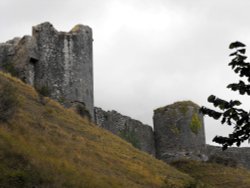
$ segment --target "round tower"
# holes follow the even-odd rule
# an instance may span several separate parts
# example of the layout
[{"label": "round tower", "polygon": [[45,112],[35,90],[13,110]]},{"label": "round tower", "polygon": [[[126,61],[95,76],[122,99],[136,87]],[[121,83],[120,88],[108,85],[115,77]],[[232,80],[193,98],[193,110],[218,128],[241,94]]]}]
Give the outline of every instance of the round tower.
[{"label": "round tower", "polygon": [[156,157],[167,162],[185,158],[189,159],[200,160],[206,160],[205,153],[205,146],[206,148],[205,140],[205,136],[203,116],[199,112],[200,107],[196,104],[190,101],[184,101],[180,102],[177,102],[173,104],[163,107],[154,110],[154,118],[153,116],[154,124],[155,135],[156,151]]}]

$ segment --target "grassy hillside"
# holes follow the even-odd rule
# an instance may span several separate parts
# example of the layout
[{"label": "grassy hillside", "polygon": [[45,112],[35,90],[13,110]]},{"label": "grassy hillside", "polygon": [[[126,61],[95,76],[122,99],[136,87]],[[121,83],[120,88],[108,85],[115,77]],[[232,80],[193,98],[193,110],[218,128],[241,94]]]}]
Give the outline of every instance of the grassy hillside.
[{"label": "grassy hillside", "polygon": [[0,112],[0,187],[23,187],[27,188],[32,187],[60,187],[109,188],[115,187],[134,188],[145,188],[150,187],[154,188],[163,187],[191,187],[193,180],[191,177],[162,162],[157,160],[145,153],[139,151],[126,142],[106,131],[93,125],[86,119],[79,116],[69,109],[65,109],[55,102],[47,98],[40,98],[33,88],[5,74],[0,73],[0,102],[5,109]]},{"label": "grassy hillside", "polygon": [[202,162],[192,161],[182,160],[184,161],[178,161],[171,164],[181,171],[185,172],[191,176],[196,179],[197,183],[198,184],[202,187],[204,187],[211,188],[209,187],[218,188],[250,188],[250,171],[245,170],[247,169],[235,168],[229,167],[218,164],[212,163],[206,163]]},{"label": "grassy hillside", "polygon": [[14,188],[18,187],[29,188],[62,188],[66,187],[73,188],[147,188],[201,188],[216,187],[237,188],[235,187],[245,188],[250,187],[250,172],[243,169],[236,169],[215,164],[211,164],[188,161],[181,161],[173,163],[175,168],[155,159],[149,155],[136,149],[130,144],[124,141],[118,137],[96,126],[78,115],[69,109],[65,109],[57,103],[47,98],[41,98],[33,88],[6,74],[0,73],[0,188]]}]

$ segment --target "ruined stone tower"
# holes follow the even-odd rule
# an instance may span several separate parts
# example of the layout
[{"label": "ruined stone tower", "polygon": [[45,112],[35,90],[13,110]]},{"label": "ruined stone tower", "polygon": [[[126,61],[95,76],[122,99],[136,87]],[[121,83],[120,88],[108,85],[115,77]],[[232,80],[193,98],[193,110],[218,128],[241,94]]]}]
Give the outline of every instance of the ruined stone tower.
[{"label": "ruined stone tower", "polygon": [[69,32],[58,32],[51,23],[46,22],[33,27],[32,36],[25,36],[21,39],[17,39],[4,43],[0,45],[0,52],[2,52],[0,58],[0,65],[1,69],[4,69],[32,85],[39,90],[46,91],[50,97],[58,101],[68,107],[72,105],[72,103],[84,103],[91,116],[94,117],[93,110],[93,74],[92,51],[92,31],[90,27],[81,25],[77,25]]},{"label": "ruined stone tower", "polygon": [[156,109],[154,112],[154,127],[155,133],[156,153],[156,157],[163,160],[167,162],[184,158],[189,158],[197,160],[205,160],[205,133],[204,129],[203,118],[201,114],[199,114],[199,106],[194,103],[190,101],[184,101],[182,102],[177,102],[171,105]]},{"label": "ruined stone tower", "polygon": [[84,102],[87,108],[93,117],[93,80],[92,57],[92,32],[90,28],[86,26],[80,25],[75,26],[69,33],[60,32],[56,31],[50,23],[44,23],[37,26],[33,27],[33,36],[36,40],[39,53],[39,61],[36,65],[35,69],[36,71],[34,83],[37,88],[47,87],[51,93],[51,97],[62,102],[71,102],[75,101]]},{"label": "ruined stone tower", "polygon": [[86,109],[81,108],[82,112],[89,112],[92,118],[98,126],[103,128],[124,139],[137,148],[166,162],[170,162],[176,160],[184,158],[198,160],[206,160],[208,155],[209,161],[218,162],[224,164],[228,161],[232,164],[236,164],[250,169],[250,148],[230,148],[226,151],[220,151],[220,147],[205,145],[205,136],[203,118],[199,111],[199,106],[190,101],[177,102],[171,105],[156,109],[154,112],[154,130],[149,126],[139,121],[119,113],[113,110],[109,111],[105,111],[100,108],[94,107],[93,102],[93,73],[92,50],[92,30],[88,26],[78,25],[73,28],[70,32],[58,32],[50,23],[46,22],[33,27],[32,36],[27,35],[21,38],[15,38],[4,43],[0,43],[0,70],[8,72],[34,87],[39,91],[44,93],[67,107],[76,107],[85,105]]}]

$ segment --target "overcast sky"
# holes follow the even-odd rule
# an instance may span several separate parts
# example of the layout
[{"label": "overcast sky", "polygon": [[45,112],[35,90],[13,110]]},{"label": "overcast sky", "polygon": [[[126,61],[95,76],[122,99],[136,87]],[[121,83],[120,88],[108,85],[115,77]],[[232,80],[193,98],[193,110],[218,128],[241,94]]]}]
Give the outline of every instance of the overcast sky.
[{"label": "overcast sky", "polygon": [[[79,23],[92,27],[94,42],[94,71],[95,105],[106,110],[116,110],[125,115],[130,116],[152,126],[152,117],[154,109],[182,100],[191,100],[200,105],[211,106],[206,102],[208,95],[213,94],[225,99],[239,99],[244,103],[243,107],[250,109],[249,97],[240,97],[226,88],[227,83],[238,82],[238,78],[227,65],[230,60],[228,47],[229,43],[238,40],[250,46],[250,0],[244,0],[153,0],[0,0],[0,41],[3,42],[17,36],[22,36],[26,34],[31,34],[31,27],[46,21],[51,22],[57,30],[68,31],[75,25]],[[222,126],[216,121],[205,118],[206,127],[207,143],[211,143],[212,138],[216,135],[227,135],[230,130],[226,126]]]}]

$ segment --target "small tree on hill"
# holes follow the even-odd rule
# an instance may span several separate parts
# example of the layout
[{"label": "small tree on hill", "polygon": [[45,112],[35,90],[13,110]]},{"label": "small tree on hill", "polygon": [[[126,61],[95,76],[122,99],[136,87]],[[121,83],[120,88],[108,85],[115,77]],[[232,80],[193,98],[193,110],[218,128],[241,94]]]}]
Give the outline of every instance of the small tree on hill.
[{"label": "small tree on hill", "polygon": [[[249,140],[250,136],[250,112],[244,110],[240,108],[241,102],[237,100],[233,100],[227,101],[220,99],[213,95],[208,97],[208,102],[212,103],[216,107],[220,110],[218,111],[212,110],[205,107],[201,107],[200,111],[204,114],[210,116],[216,120],[220,120],[222,124],[226,124],[234,127],[233,132],[226,137],[222,136],[215,136],[213,140],[215,142],[222,145],[222,149],[224,150],[231,146],[235,144],[239,147],[243,141]],[[238,91],[242,95],[246,95],[244,94],[250,95],[250,63],[244,61],[248,58],[245,55],[246,50],[245,48],[245,44],[237,41],[230,44],[229,48],[235,51],[229,55],[233,57],[233,58],[229,64],[236,74],[243,78],[245,77],[246,81],[241,80],[237,83],[231,83],[226,87],[234,91]]]}]

